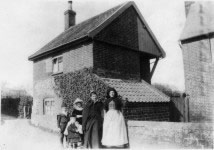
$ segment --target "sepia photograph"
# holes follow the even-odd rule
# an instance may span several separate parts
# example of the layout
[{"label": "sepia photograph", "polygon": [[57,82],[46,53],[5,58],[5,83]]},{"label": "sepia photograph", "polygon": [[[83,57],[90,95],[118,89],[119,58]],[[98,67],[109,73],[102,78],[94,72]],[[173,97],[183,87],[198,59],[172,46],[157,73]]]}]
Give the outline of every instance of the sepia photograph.
[{"label": "sepia photograph", "polygon": [[83,149],[128,149],[132,150],[151,149],[214,149],[213,124],[214,115],[213,111],[214,105],[214,1],[157,0],[32,0],[1,0],[0,4],[1,8],[0,13],[0,70],[0,150],[60,150]]}]

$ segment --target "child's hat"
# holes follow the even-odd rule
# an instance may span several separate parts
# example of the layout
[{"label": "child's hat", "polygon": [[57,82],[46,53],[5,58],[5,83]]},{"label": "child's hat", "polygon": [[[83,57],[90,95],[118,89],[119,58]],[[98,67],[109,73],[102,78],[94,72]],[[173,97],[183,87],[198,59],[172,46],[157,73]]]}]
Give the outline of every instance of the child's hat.
[{"label": "child's hat", "polygon": [[82,102],[84,101],[79,98],[77,98],[74,102],[73,104],[80,103],[84,103]]}]

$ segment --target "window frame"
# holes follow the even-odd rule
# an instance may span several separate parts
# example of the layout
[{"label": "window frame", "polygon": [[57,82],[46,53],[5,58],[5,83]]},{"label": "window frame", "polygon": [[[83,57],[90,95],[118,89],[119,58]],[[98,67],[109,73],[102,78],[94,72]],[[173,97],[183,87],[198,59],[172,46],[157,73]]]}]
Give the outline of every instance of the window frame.
[{"label": "window frame", "polygon": [[43,101],[43,115],[54,115],[55,102],[54,98],[45,98]]},{"label": "window frame", "polygon": [[[62,55],[58,55],[60,56],[53,57],[52,60],[52,74],[56,74],[63,73],[63,57]],[[57,69],[55,72],[54,66],[55,68],[54,64],[54,61],[56,60]],[[59,63],[59,59],[61,59],[61,60]],[[61,66],[60,68],[60,64],[61,63],[62,63]]]}]

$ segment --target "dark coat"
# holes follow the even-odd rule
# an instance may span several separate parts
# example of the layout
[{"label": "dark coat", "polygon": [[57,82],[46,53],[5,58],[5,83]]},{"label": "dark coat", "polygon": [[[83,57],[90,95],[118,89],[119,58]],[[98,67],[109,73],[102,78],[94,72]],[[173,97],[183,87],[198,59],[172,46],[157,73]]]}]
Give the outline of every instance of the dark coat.
[{"label": "dark coat", "polygon": [[59,129],[60,127],[61,133],[64,133],[66,127],[68,122],[69,122],[69,116],[64,114],[60,114],[58,115],[57,116],[57,125]]},{"label": "dark coat", "polygon": [[81,125],[82,125],[82,117],[79,117],[78,119],[77,115],[82,115],[82,111],[84,110],[78,110],[74,109],[72,113],[72,115],[76,117],[76,121]]},{"label": "dark coat", "polygon": [[70,124],[67,129],[68,131],[67,139],[71,142],[77,142],[81,141],[80,135],[77,131],[77,128],[75,124],[73,123],[74,124]]},{"label": "dark coat", "polygon": [[82,126],[84,134],[84,144],[85,148],[99,148],[101,147],[102,129],[103,120],[102,116],[103,110],[103,103],[99,101],[94,103],[92,100],[89,100],[84,109],[83,110],[83,115]]}]

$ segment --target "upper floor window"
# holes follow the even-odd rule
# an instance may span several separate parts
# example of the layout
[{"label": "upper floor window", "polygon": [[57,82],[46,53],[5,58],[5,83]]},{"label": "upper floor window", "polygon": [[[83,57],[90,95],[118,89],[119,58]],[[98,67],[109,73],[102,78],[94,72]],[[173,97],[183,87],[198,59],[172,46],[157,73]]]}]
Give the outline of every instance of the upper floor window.
[{"label": "upper floor window", "polygon": [[47,98],[45,99],[44,100],[44,115],[53,115],[54,113],[54,99],[52,98]]},{"label": "upper floor window", "polygon": [[63,57],[61,56],[59,56],[52,59],[53,68],[51,69],[53,69],[53,73],[58,73],[63,72]]}]

